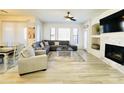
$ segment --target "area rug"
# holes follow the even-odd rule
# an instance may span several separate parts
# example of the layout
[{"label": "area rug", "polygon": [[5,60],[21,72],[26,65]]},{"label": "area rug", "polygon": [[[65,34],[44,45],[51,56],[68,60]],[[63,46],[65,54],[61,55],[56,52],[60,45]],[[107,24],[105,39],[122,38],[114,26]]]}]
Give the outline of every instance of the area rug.
[{"label": "area rug", "polygon": [[49,60],[51,61],[64,62],[84,62],[84,59],[75,51],[74,51],[72,56],[65,54],[66,55],[62,54],[61,56],[57,56],[57,52],[51,52],[49,56]]}]

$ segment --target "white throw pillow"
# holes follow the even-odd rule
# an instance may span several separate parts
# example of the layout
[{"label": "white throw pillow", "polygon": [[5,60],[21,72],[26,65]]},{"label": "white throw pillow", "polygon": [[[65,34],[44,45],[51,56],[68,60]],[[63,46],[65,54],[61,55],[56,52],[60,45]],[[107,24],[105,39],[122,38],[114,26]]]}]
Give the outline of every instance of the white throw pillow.
[{"label": "white throw pillow", "polygon": [[55,42],[55,45],[58,46],[59,46],[59,42]]},{"label": "white throw pillow", "polygon": [[44,47],[44,45],[42,41],[40,44],[43,49]]},{"label": "white throw pillow", "polygon": [[33,48],[32,47],[28,47],[24,49],[21,54],[22,54],[23,57],[26,58],[30,57],[35,56],[35,53]]},{"label": "white throw pillow", "polygon": [[49,43],[47,42],[45,42],[45,45],[49,45]]}]

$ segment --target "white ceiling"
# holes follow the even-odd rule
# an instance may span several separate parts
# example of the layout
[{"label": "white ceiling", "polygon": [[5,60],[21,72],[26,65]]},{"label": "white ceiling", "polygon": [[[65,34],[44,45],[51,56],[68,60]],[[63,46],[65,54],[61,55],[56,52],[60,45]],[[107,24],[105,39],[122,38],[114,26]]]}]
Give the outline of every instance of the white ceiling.
[{"label": "white ceiling", "polygon": [[3,9],[9,12],[6,14],[1,14],[4,15],[12,15],[10,16],[17,15],[15,16],[20,15],[29,15],[37,17],[42,21],[45,22],[54,22],[61,23],[65,22],[65,18],[63,17],[67,14],[68,10],[70,12],[72,16],[74,16],[77,20],[78,21],[72,23],[82,23],[87,20],[96,16],[97,16],[103,12],[107,10],[108,9],[26,9],[22,10],[21,8],[21,10],[17,9],[9,10]]}]

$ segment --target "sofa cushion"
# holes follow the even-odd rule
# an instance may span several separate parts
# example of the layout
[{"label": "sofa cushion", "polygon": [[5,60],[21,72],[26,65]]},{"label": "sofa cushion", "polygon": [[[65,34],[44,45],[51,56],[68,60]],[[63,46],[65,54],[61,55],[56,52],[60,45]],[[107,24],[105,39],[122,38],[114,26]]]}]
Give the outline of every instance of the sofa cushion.
[{"label": "sofa cushion", "polygon": [[59,42],[55,42],[55,45],[58,46],[59,46]]},{"label": "sofa cushion", "polygon": [[69,45],[69,41],[59,41],[59,45]]},{"label": "sofa cushion", "polygon": [[34,49],[41,48],[40,42],[36,42],[32,44],[32,46]]},{"label": "sofa cushion", "polygon": [[48,54],[50,50],[50,46],[46,46],[45,45],[44,50],[46,50],[46,54]]},{"label": "sofa cushion", "polygon": [[56,50],[58,46],[54,45],[51,45],[50,48],[51,51],[56,51]]},{"label": "sofa cushion", "polygon": [[68,45],[74,50],[72,51],[77,51],[77,46],[75,45]]},{"label": "sofa cushion", "polygon": [[21,54],[24,58],[26,58],[30,57],[35,56],[35,53],[33,48],[32,47],[28,47],[24,49]]},{"label": "sofa cushion", "polygon": [[55,43],[55,42],[51,40],[47,41],[49,42],[49,45],[54,45]]},{"label": "sofa cushion", "polygon": [[47,46],[50,44],[48,42],[44,42],[46,47]]},{"label": "sofa cushion", "polygon": [[44,47],[44,45],[42,41],[40,44],[43,49]]}]

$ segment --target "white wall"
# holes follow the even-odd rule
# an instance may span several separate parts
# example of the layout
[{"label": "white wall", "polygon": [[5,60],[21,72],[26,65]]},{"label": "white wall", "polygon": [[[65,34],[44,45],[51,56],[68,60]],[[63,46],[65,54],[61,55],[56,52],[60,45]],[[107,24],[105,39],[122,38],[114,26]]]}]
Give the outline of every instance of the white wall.
[{"label": "white wall", "polygon": [[[101,53],[102,55],[101,50],[103,48],[100,48],[100,51],[92,49],[91,46],[91,37],[92,29],[92,25],[97,24],[95,23],[99,23],[99,20],[114,13],[120,10],[116,9],[111,9],[109,10],[108,10],[104,12],[98,16],[88,21],[90,21],[90,26],[89,30],[90,28],[88,39],[89,37],[88,42],[88,52],[94,55],[99,58],[103,57],[102,56]],[[101,41],[100,41],[101,43],[103,42]]]},{"label": "white wall", "polygon": [[40,41],[43,40],[43,22],[41,22],[37,17],[35,20],[35,27],[36,31],[35,29],[36,33],[35,32],[36,35],[36,41]]},{"label": "white wall", "polygon": [[110,64],[110,65],[124,73],[124,66],[121,65],[109,59],[104,56],[105,52],[105,44],[108,44],[120,46],[124,47],[124,32],[116,32],[118,33],[114,32],[116,33],[106,33],[101,35],[101,57],[103,60],[104,61],[108,64]]},{"label": "white wall", "polygon": [[17,21],[22,22],[26,22],[27,23],[27,27],[35,27],[36,29],[36,41],[39,41],[43,39],[43,24],[39,19],[32,16],[0,16],[0,43],[4,42],[2,39],[2,22],[7,21],[12,21],[17,22],[15,21],[19,22]]},{"label": "white wall", "polygon": [[0,43],[5,42],[1,39],[3,38],[2,35],[2,22],[8,21],[13,22],[26,22],[27,24],[27,26],[31,26],[34,25],[35,19],[34,17],[30,16],[0,16]]},{"label": "white wall", "polygon": [[92,25],[100,22],[99,21],[99,20],[112,14],[120,10],[118,9],[112,9],[108,10],[104,12],[98,16],[92,19],[91,24]]},{"label": "white wall", "polygon": [[82,32],[81,25],[79,24],[74,24],[64,23],[66,24],[62,23],[45,23],[44,26],[44,30],[43,34],[44,32],[43,36],[44,35],[43,39],[46,40],[50,40],[50,29],[51,27],[55,27],[56,29],[60,28],[64,28],[62,27],[67,28],[72,28],[70,29],[74,28],[78,28],[79,32],[79,41],[78,48],[81,49],[82,49],[83,45],[83,36],[82,38],[83,34]]},{"label": "white wall", "polygon": [[2,25],[1,24],[2,24],[0,20],[0,43],[2,42]]},{"label": "white wall", "polygon": [[[83,50],[84,49],[88,51],[89,51],[89,45],[88,45],[90,40],[89,36],[90,38],[90,29],[91,25],[90,27],[91,23],[90,25],[90,20],[85,22],[82,24],[82,28],[81,26],[83,33],[83,37],[84,35],[84,33],[86,30],[88,34],[87,37],[87,41],[83,41],[83,45],[82,43],[83,46]],[[87,49],[85,49],[84,43],[87,42]],[[83,38],[82,40],[84,40],[84,37]]]},{"label": "white wall", "polygon": [[[105,54],[105,44],[107,44],[105,43],[114,45],[123,46],[124,48],[124,32],[110,33],[102,33],[100,37],[100,42],[101,48],[100,46],[100,51],[97,51],[91,48],[91,32],[90,30],[89,36],[90,34],[89,39],[90,41],[88,45],[89,45],[89,47],[88,52],[96,56],[97,57],[101,58],[104,62],[110,65],[115,68],[124,73],[124,66],[121,65],[107,58],[106,58],[104,54]],[[92,27],[91,27],[93,24],[99,23],[99,20],[105,17],[114,13],[118,12],[120,10],[115,9],[117,10],[111,10],[113,9],[109,10],[103,13],[97,17],[91,20],[91,25],[90,27],[91,29],[92,31]]]}]

